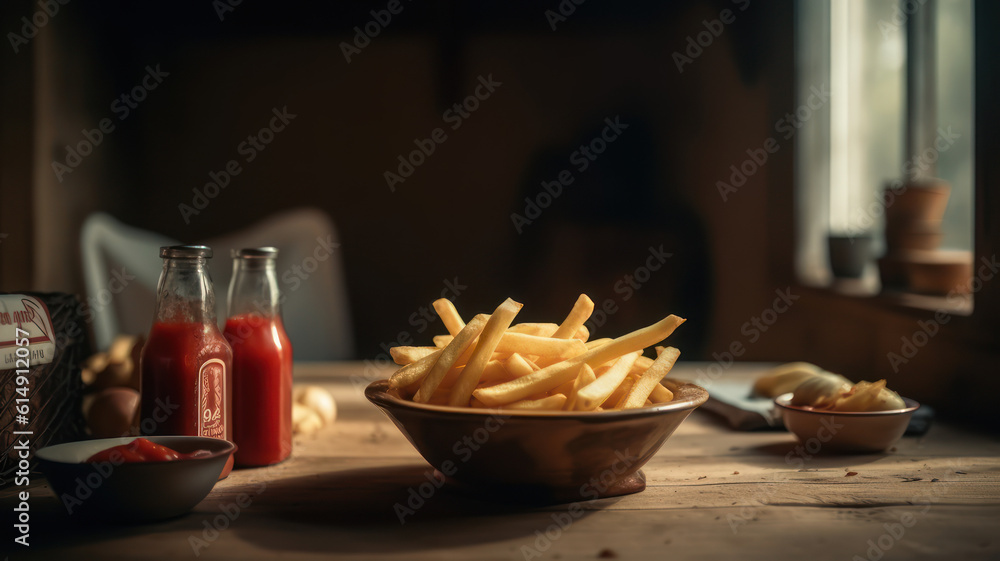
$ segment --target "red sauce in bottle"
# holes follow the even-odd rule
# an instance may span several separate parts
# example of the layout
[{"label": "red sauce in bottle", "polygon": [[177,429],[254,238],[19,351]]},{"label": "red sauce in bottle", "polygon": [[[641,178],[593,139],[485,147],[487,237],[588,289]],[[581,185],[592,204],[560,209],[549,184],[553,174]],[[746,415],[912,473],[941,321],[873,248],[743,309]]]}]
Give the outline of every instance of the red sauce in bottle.
[{"label": "red sauce in bottle", "polygon": [[[232,350],[215,323],[214,292],[206,263],[211,256],[211,249],[203,246],[173,246],[161,248],[161,256],[165,261],[158,288],[157,303],[154,320],[140,358],[141,384],[141,409],[139,429],[142,435],[192,435],[231,440],[231,406]],[[219,479],[227,477],[234,463],[231,455]]]},{"label": "red sauce in bottle", "polygon": [[236,464],[240,466],[258,466],[275,464],[289,457],[292,445],[291,408],[292,376],[292,352],[290,343],[279,316],[268,317],[257,314],[240,314],[226,319],[225,335],[233,350],[233,440],[237,445]]},{"label": "red sauce in bottle", "polygon": [[[231,431],[227,431],[227,418],[231,415],[226,398],[226,379],[232,372],[232,352],[218,329],[212,324],[185,322],[156,322],[152,327],[142,352],[141,365],[142,382],[141,405],[143,421],[139,429],[146,435],[186,435],[205,436],[231,440]],[[233,458],[223,471],[223,478],[232,469]]]}]

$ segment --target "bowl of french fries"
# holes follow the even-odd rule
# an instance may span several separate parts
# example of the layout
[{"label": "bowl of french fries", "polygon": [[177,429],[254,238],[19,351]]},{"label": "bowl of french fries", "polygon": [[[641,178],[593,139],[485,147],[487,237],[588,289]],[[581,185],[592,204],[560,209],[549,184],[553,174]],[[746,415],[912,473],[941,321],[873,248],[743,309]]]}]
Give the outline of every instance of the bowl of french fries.
[{"label": "bowl of french fries", "polygon": [[390,350],[400,368],[387,380],[376,381],[366,388],[366,397],[383,411],[442,477],[460,485],[547,500],[570,501],[618,495],[642,490],[645,482],[640,470],[691,412],[708,399],[708,392],[700,387],[666,378],[681,352],[673,347],[656,347],[656,359],[642,354],[665,339],[686,320],[672,315],[652,325],[613,339],[590,340],[585,324],[593,310],[593,302],[582,294],[562,323],[514,323],[522,305],[508,298],[491,314],[478,314],[465,323],[449,299],[436,300],[434,307],[449,333],[434,337],[433,347],[396,347]]},{"label": "bowl of french fries", "polygon": [[823,451],[845,453],[872,453],[886,450],[903,436],[913,414],[920,406],[916,401],[901,396],[887,387],[886,380],[853,382],[843,376],[827,371],[810,363],[796,362],[776,367],[755,381],[755,392],[766,396],[770,393],[786,427],[812,453]]}]

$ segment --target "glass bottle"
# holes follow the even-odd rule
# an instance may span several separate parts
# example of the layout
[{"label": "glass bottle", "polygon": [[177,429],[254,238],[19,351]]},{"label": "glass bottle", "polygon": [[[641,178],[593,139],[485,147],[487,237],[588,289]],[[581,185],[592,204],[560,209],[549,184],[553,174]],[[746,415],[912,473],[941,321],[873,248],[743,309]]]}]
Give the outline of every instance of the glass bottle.
[{"label": "glass bottle", "polygon": [[[141,380],[141,395],[140,432],[144,435],[196,435],[231,440],[231,405],[232,349],[217,326],[214,289],[206,263],[213,253],[210,247],[182,245],[161,247],[160,255],[164,262],[157,288],[157,298],[153,323],[140,358]],[[219,479],[226,477],[231,469],[233,461],[231,456]]]},{"label": "glass bottle", "polygon": [[280,297],[275,269],[278,249],[267,247],[234,251],[233,274],[228,293],[228,316],[224,333],[233,350],[234,362],[233,391],[233,436],[238,448],[235,459],[238,466],[258,466],[275,464],[288,458],[292,448],[292,348],[284,328],[280,312]]}]

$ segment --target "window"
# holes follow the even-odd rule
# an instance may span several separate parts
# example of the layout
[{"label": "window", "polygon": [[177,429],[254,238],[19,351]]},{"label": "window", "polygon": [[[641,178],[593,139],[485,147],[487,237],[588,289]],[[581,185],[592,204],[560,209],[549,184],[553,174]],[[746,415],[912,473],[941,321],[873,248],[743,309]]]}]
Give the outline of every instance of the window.
[{"label": "window", "polygon": [[[866,294],[894,291],[890,284],[881,282],[876,256],[916,259],[911,249],[922,248],[921,260],[929,256],[962,257],[973,248],[973,37],[972,0],[799,0],[796,5],[796,58],[799,98],[804,99],[817,88],[829,91],[829,101],[808,120],[797,133],[796,179],[798,228],[797,271],[803,283]],[[942,221],[924,220],[918,225],[907,225],[905,239],[887,239],[885,217],[894,198],[883,193],[888,186],[899,191],[904,181],[939,178],[951,186]],[[838,249],[833,237],[855,254],[871,251],[857,280],[836,282],[830,264]],[[904,283],[897,291],[927,290]],[[892,233],[899,232],[897,218]]]}]

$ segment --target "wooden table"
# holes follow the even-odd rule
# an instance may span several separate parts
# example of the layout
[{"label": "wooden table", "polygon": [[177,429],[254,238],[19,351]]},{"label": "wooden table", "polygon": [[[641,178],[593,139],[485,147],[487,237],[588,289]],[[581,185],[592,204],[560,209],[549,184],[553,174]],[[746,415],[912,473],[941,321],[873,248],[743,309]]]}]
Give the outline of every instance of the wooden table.
[{"label": "wooden table", "polygon": [[[276,467],[235,471],[188,515],[162,523],[118,527],[69,517],[39,477],[32,492],[31,549],[5,542],[2,549],[11,560],[34,557],[95,559],[144,558],[308,559],[321,557],[419,559],[589,559],[605,557],[628,559],[909,559],[913,558],[1000,559],[1000,441],[937,423],[924,438],[904,438],[890,453],[858,456],[817,456],[799,463],[785,459],[797,444],[787,431],[734,432],[706,412],[695,412],[644,468],[649,484],[643,493],[570,505],[530,508],[480,502],[443,487],[401,525],[393,506],[406,503],[409,490],[424,482],[431,469],[389,421],[363,398],[359,383],[368,380],[360,363],[296,365],[296,383],[323,383],[334,392],[340,412],[337,424],[313,436],[297,439],[294,458]],[[3,512],[10,513],[14,503],[9,489],[0,494]]]}]

